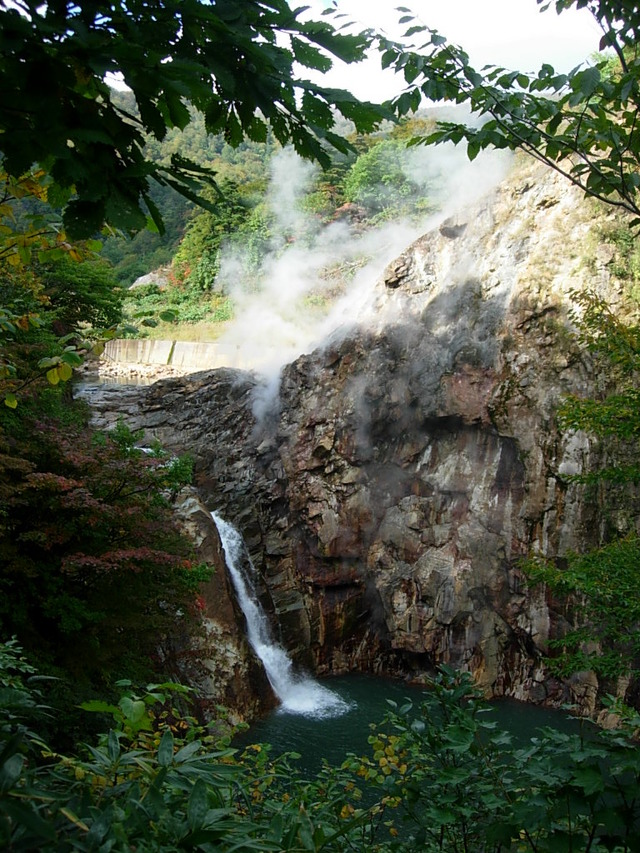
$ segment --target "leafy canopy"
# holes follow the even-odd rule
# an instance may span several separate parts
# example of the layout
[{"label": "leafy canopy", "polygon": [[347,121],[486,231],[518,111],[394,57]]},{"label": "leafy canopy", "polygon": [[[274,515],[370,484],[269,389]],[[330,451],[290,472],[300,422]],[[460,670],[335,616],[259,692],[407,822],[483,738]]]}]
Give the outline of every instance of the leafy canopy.
[{"label": "leafy canopy", "polygon": [[[167,165],[154,162],[145,154],[145,134],[162,140],[170,129],[187,127],[192,117],[188,103],[204,115],[207,133],[223,133],[228,142],[236,145],[245,137],[265,142],[269,128],[280,143],[290,142],[301,155],[326,163],[325,141],[343,151],[349,144],[334,132],[334,107],[366,132],[382,117],[382,109],[358,101],[351,94],[294,77],[294,64],[304,71],[329,69],[334,56],[349,63],[362,59],[370,36],[341,33],[326,21],[303,20],[303,8],[292,9],[285,0],[216,0],[215,4],[193,0],[164,0],[150,5],[146,0],[104,2],[97,0],[38,2],[34,0],[0,1],[0,104],[1,164],[11,178],[19,178],[37,164],[49,175],[46,199],[53,208],[64,208],[64,226],[71,239],[90,237],[106,222],[129,233],[145,227],[148,212],[156,227],[162,230],[162,218],[149,192],[150,178],[195,200],[203,181],[212,181],[211,172],[176,152]],[[108,75],[119,75],[135,95],[136,114],[119,107],[107,82]]]},{"label": "leafy canopy", "polygon": [[39,392],[13,412],[5,409],[0,418],[0,629],[5,637],[15,633],[38,659],[74,675],[77,682],[101,681],[135,666],[147,666],[163,641],[184,631],[188,614],[197,612],[196,592],[211,572],[192,561],[192,546],[178,531],[168,497],[190,480],[190,460],[169,459],[157,450],[146,454],[135,445],[142,436],[121,425],[105,435],[86,429],[76,403],[64,404],[56,387],[46,393]]},{"label": "leafy canopy", "polygon": [[57,385],[68,381],[88,353],[101,354],[105,340],[115,336],[121,316],[121,305],[123,294],[109,265],[94,258],[78,262],[75,245],[72,251],[62,251],[62,257],[56,259],[55,250],[42,252],[43,262],[37,262],[32,256],[27,264],[9,262],[11,258],[20,258],[16,252],[3,262],[0,258],[0,397],[9,408],[17,407],[19,397],[45,384]]},{"label": "leafy canopy", "polygon": [[578,67],[567,74],[560,74],[547,62],[534,74],[492,66],[476,70],[463,49],[448,42],[442,34],[417,22],[407,8],[401,7],[401,22],[410,25],[403,36],[407,39],[419,35],[421,42],[411,45],[381,40],[382,64],[402,72],[408,88],[392,102],[395,112],[402,116],[417,108],[424,97],[435,102],[450,102],[469,105],[475,121],[441,121],[433,132],[414,140],[424,144],[466,141],[471,160],[484,148],[520,148],[560,172],[588,194],[640,217],[640,132],[636,118],[640,103],[640,56],[638,48],[640,29],[640,8],[623,0],[536,0],[543,10],[553,5],[558,13],[572,7],[589,9],[603,31],[600,48],[614,51],[617,64],[602,56],[592,65]]}]

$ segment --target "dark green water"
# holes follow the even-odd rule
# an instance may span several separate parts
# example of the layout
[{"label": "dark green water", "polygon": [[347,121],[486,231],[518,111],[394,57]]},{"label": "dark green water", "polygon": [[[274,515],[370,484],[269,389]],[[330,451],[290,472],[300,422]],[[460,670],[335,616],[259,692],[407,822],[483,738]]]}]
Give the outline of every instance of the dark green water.
[{"label": "dark green water", "polygon": [[[359,674],[326,679],[322,684],[339,694],[350,705],[350,710],[338,717],[318,718],[293,714],[277,709],[257,722],[234,740],[234,746],[241,747],[253,743],[271,743],[273,756],[288,752],[297,752],[302,756],[296,764],[303,773],[316,773],[325,758],[333,766],[341,764],[348,752],[363,755],[371,754],[367,738],[371,733],[370,724],[380,722],[389,707],[387,699],[403,704],[407,698],[416,704],[420,702],[425,691],[401,682]],[[577,731],[579,722],[564,713],[509,700],[492,703],[494,717],[500,728],[508,729],[518,741],[528,741],[538,728],[549,726],[565,731]]]}]

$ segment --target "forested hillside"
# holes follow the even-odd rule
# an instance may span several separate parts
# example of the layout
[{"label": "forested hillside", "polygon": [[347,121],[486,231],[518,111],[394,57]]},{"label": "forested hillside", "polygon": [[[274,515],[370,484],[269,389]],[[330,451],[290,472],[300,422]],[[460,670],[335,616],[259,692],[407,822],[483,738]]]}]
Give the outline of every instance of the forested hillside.
[{"label": "forested hillside", "polygon": [[[312,240],[320,228],[338,220],[356,224],[361,232],[391,221],[415,222],[437,208],[443,184],[436,155],[428,167],[425,152],[407,148],[407,141],[431,127],[434,121],[427,116],[410,118],[372,134],[358,136],[350,123],[342,122],[338,129],[355,146],[352,154],[333,153],[331,166],[327,170],[297,168],[278,176],[280,157],[287,153],[274,137],[263,143],[247,141],[231,147],[222,136],[208,136],[202,119],[195,114],[185,130],[169,132],[163,141],[148,140],[148,154],[157,163],[167,163],[176,152],[216,172],[216,187],[203,191],[212,208],[203,211],[166,186],[151,191],[165,222],[165,234],[144,230],[129,240],[124,234],[107,239],[102,254],[110,261],[120,282],[127,287],[140,277],[160,269],[160,284],[144,284],[129,293],[125,302],[125,318],[144,335],[154,330],[153,336],[211,338],[219,334],[219,323],[230,319],[234,311],[223,276],[219,276],[222,256],[242,249],[243,274],[257,283],[267,257],[273,258],[294,242]],[[170,310],[175,316],[171,329],[161,322],[156,327],[159,311]],[[117,94],[126,108],[134,109],[126,92]],[[332,270],[338,287],[344,285],[339,269]]]}]

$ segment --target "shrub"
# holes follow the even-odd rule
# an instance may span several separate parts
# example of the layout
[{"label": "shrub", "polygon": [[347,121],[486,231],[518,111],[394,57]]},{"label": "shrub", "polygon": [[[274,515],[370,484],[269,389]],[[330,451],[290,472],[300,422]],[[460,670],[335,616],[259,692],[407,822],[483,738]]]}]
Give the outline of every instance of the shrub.
[{"label": "shrub", "polygon": [[194,610],[197,588],[209,572],[193,563],[191,546],[176,530],[168,498],[188,478],[190,465],[138,449],[135,444],[141,437],[121,424],[112,434],[95,434],[85,427],[59,421],[22,406],[13,416],[22,422],[0,458],[0,484],[6,500],[0,523],[0,627],[5,634],[15,634],[38,660],[72,675],[75,681],[106,685],[119,675],[151,669],[159,644],[184,630],[184,622]]}]

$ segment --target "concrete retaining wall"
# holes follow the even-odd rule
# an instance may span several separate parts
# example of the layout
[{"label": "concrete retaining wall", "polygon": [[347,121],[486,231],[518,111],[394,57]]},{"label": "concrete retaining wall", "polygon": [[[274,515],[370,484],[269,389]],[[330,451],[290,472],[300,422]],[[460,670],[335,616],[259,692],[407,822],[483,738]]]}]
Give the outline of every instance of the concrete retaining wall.
[{"label": "concrete retaining wall", "polygon": [[154,365],[166,365],[189,371],[205,370],[220,367],[233,367],[248,370],[251,366],[241,354],[239,347],[225,344],[161,340],[127,339],[107,341],[103,358],[118,362]]}]

